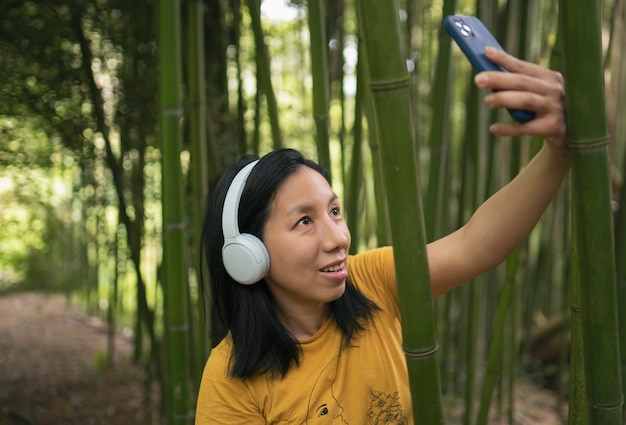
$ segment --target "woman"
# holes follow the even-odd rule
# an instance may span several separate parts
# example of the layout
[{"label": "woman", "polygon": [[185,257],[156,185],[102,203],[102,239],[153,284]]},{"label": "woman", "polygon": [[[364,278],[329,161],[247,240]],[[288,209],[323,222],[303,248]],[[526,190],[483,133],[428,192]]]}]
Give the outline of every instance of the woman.
[{"label": "woman", "polygon": [[[413,424],[410,393],[402,344],[392,247],[382,247],[349,257],[350,234],[342,216],[340,202],[329,185],[325,171],[294,150],[276,150],[257,161],[242,160],[226,170],[212,191],[205,217],[204,248],[211,278],[211,294],[220,329],[219,341],[207,361],[199,393],[196,416],[196,424],[264,424],[343,423],[347,424],[384,423]],[[559,74],[488,48],[486,56],[512,73],[488,72],[476,75],[476,83],[480,88],[500,90],[485,97],[489,107],[532,110],[537,118],[525,124],[497,123],[490,126],[493,133],[506,136],[533,135],[545,138],[545,146],[510,183],[488,199],[462,228],[426,247],[433,294],[439,295],[500,264],[531,231],[568,173],[570,162],[567,152],[563,81]]]}]

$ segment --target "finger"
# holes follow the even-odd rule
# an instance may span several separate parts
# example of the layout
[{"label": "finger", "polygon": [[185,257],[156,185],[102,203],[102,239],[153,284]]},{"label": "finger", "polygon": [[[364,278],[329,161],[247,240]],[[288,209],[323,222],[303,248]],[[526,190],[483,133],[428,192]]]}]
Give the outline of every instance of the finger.
[{"label": "finger", "polygon": [[555,99],[532,92],[524,92],[508,90],[490,94],[485,97],[485,103],[491,108],[503,108],[534,111],[537,115],[543,115],[551,112],[558,113],[561,109],[560,105]]},{"label": "finger", "polygon": [[559,135],[565,131],[565,107],[561,97],[557,97],[540,95],[536,93],[530,92],[503,91],[490,94],[485,97],[485,103],[491,108],[503,108],[534,111],[536,116],[533,120],[524,124],[510,123],[500,123],[504,126],[496,125],[493,130],[495,134],[506,136],[537,135],[544,138]]},{"label": "finger", "polygon": [[546,76],[550,76],[553,78],[559,78],[554,74],[558,74],[537,64],[521,60],[513,56],[502,50],[496,49],[492,47],[487,47],[485,50],[485,54],[487,58],[498,65],[499,65],[511,72],[524,74],[540,78],[546,78]]},{"label": "finger", "polygon": [[476,77],[476,82],[478,86],[483,88],[504,90],[509,89],[526,90],[535,91],[540,93],[560,95],[564,90],[564,80],[562,76],[559,72],[544,68],[536,64],[521,60],[503,51],[492,48],[486,48],[485,53],[489,59],[494,61],[511,72],[500,73],[496,72],[479,73]]},{"label": "finger", "polygon": [[477,74],[475,78],[475,82],[477,86],[484,89],[497,90],[512,90],[533,92],[545,95],[550,95],[558,98],[564,95],[564,86],[562,78],[558,73],[549,72],[556,75],[547,76],[544,78],[539,78],[525,74],[491,71]]},{"label": "finger", "polygon": [[543,115],[539,115],[534,119],[525,123],[511,122],[498,122],[491,125],[490,130],[494,135],[514,137],[530,135],[540,137],[548,141],[551,146],[558,150],[566,149],[566,133],[567,129],[564,114],[560,113],[551,113]]},{"label": "finger", "polygon": [[560,139],[564,140],[566,129],[564,121],[558,119],[551,115],[538,118],[523,124],[515,122],[500,122],[492,124],[489,129],[493,134],[506,137],[535,136],[547,139]]}]

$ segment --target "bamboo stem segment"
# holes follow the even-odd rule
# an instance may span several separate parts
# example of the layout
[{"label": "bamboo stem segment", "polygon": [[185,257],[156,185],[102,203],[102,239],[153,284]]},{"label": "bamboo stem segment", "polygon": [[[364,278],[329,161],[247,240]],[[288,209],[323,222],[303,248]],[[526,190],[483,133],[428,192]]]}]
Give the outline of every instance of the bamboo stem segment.
[{"label": "bamboo stem segment", "polygon": [[564,49],[563,68],[566,84],[568,133],[572,157],[572,185],[574,250],[579,261],[572,271],[579,273],[573,280],[579,283],[586,389],[589,418],[589,424],[623,424],[622,411],[623,398],[621,376],[617,313],[616,267],[613,246],[613,224],[612,220],[609,167],[607,117],[605,101],[600,18],[601,2],[574,2],[562,0],[558,3],[560,7],[560,23]]},{"label": "bamboo stem segment", "polygon": [[[443,414],[441,402],[439,370],[436,354],[438,347],[436,336],[433,306],[426,253],[426,239],[415,149],[410,88],[405,59],[397,2],[361,0],[357,2],[360,26],[366,53],[370,87],[383,167],[383,177],[389,209],[399,298],[399,305],[402,321],[403,345],[406,355],[412,400],[413,417],[423,424],[443,424]],[[379,28],[387,28],[383,34]]]},{"label": "bamboo stem segment", "polygon": [[181,122],[182,104],[181,34],[180,25],[181,20],[180,1],[176,0],[168,1],[163,0],[158,2],[159,8],[160,98],[160,132],[162,167],[163,229],[164,249],[163,253],[164,269],[164,290],[167,308],[166,315],[166,335],[168,342],[167,368],[171,383],[167,401],[169,424],[191,424],[193,420],[193,412],[191,400],[190,375],[189,318],[187,300],[187,272],[184,204],[183,199],[183,179],[180,158],[182,134]]}]

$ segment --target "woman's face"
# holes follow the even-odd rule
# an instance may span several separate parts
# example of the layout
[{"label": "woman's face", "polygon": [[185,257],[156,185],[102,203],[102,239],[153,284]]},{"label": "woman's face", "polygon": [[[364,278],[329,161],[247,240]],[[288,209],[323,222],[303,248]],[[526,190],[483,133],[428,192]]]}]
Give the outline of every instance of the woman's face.
[{"label": "woman's face", "polygon": [[270,270],[265,279],[270,289],[281,307],[290,309],[311,307],[316,308],[321,304],[336,300],[344,293],[347,274],[347,260],[351,239],[349,231],[341,213],[340,202],[325,178],[316,171],[303,165],[282,184],[270,206],[270,213],[264,229],[264,241],[270,256]]}]

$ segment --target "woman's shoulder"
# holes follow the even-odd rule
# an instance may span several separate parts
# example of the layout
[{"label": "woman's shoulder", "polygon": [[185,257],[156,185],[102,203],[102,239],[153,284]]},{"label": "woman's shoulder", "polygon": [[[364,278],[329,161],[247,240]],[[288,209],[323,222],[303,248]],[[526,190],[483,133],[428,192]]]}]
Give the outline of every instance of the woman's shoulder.
[{"label": "woman's shoulder", "polygon": [[395,281],[395,272],[393,256],[393,248],[390,246],[385,246],[372,249],[350,256],[348,262],[348,271],[352,278],[357,280],[370,279],[387,279],[391,278]]},{"label": "woman's shoulder", "polygon": [[238,378],[234,378],[229,374],[230,354],[232,347],[231,339],[228,335],[216,346],[212,349],[205,366],[198,394],[196,410],[196,424],[249,423],[247,424],[258,423],[260,419],[255,399],[246,380]]},{"label": "woman's shoulder", "polygon": [[210,352],[206,365],[205,370],[209,369],[213,375],[223,370],[226,375],[228,369],[232,351],[232,339],[228,333]]},{"label": "woman's shoulder", "polygon": [[389,295],[394,302],[397,298],[396,278],[393,252],[393,248],[389,246],[385,246],[368,250],[358,254],[350,256],[348,260],[348,273],[350,282],[368,297],[377,302],[389,300]]}]

